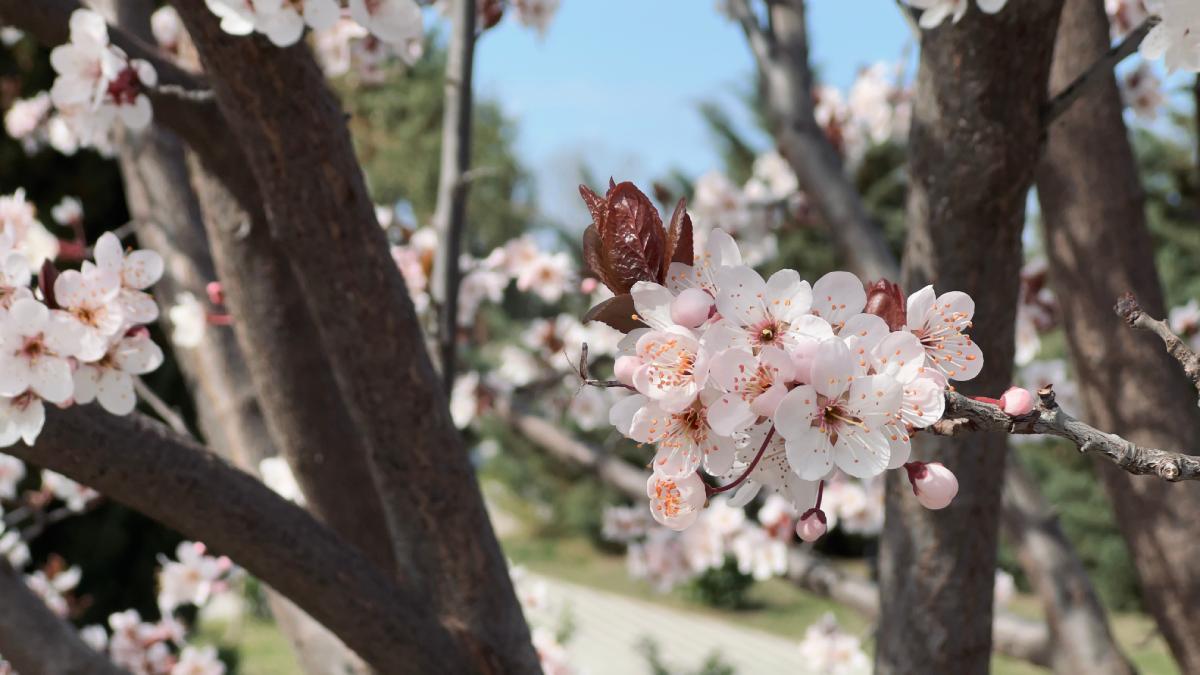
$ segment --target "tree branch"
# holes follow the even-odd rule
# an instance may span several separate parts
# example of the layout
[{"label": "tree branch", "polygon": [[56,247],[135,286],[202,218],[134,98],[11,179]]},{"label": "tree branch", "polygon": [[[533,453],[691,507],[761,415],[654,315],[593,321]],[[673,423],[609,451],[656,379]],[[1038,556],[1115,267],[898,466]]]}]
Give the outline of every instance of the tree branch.
[{"label": "tree branch", "polygon": [[800,0],[773,0],[767,3],[769,24],[765,27],[751,8],[751,0],[730,0],[729,7],[741,26],[755,59],[773,132],[781,153],[790,164],[807,196],[814,202],[843,258],[851,269],[864,278],[898,278],[898,264],[877,223],[873,220],[844,170],[840,156],[815,120],[812,76],[809,66],[804,2]]},{"label": "tree branch", "polygon": [[1126,58],[1136,52],[1150,30],[1160,22],[1159,16],[1151,16],[1125,36],[1121,42],[1113,46],[1089,68],[1047,102],[1042,111],[1042,126],[1047,128],[1071,107],[1079,99],[1105,77],[1111,75],[1115,67]]},{"label": "tree branch", "polygon": [[929,429],[936,435],[956,435],[965,431],[988,431],[1017,435],[1037,434],[1061,437],[1071,442],[1083,453],[1092,453],[1105,457],[1127,472],[1137,475],[1154,475],[1171,482],[1186,480],[1200,480],[1200,457],[1157,449],[1141,447],[1116,435],[1104,432],[1076,419],[1061,409],[1056,402],[1053,390],[1048,387],[1038,392],[1040,401],[1036,408],[1027,415],[1012,418],[996,406],[974,400],[952,391],[946,391],[946,410],[944,422],[950,420],[949,424],[938,423]]},{"label": "tree branch", "polygon": [[253,477],[238,470],[190,440],[178,437],[163,425],[138,415],[114,417],[94,406],[78,406],[68,410],[48,409],[45,427],[34,448],[18,444],[4,451],[31,463],[57,471],[226,554],[250,572],[290,598],[339,637],[381,672],[412,673],[441,672],[450,666],[445,659],[456,647],[452,632],[419,595],[393,585],[369,560],[320,524],[304,510],[279,496]]},{"label": "tree branch", "polygon": [[1130,327],[1155,334],[1162,340],[1168,353],[1179,362],[1185,374],[1199,392],[1200,390],[1200,357],[1178,336],[1170,328],[1166,321],[1155,319],[1144,312],[1135,295],[1128,291],[1118,300],[1115,311]]},{"label": "tree branch", "polygon": [[473,66],[476,37],[476,0],[452,0],[453,29],[449,43],[445,75],[440,174],[433,224],[439,236],[431,291],[438,308],[438,339],[442,380],[444,391],[451,392],[456,374],[458,324],[458,291],[461,273],[459,260],[466,221],[467,200],[470,184],[468,177],[472,150],[473,99]]},{"label": "tree branch", "polygon": [[0,597],[4,598],[0,610],[0,654],[24,675],[81,675],[94,673],[101,675],[128,675],[127,671],[119,668],[104,655],[88,646],[70,623],[53,614],[42,599],[28,587],[23,578],[6,560],[0,557]]}]

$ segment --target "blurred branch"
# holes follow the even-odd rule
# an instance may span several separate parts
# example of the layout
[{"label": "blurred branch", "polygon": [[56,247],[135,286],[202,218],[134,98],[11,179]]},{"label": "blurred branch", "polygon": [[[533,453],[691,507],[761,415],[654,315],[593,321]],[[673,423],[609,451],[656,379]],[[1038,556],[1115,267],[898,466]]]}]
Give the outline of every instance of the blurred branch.
[{"label": "blurred branch", "polygon": [[436,207],[433,217],[434,228],[439,235],[431,292],[438,309],[437,338],[444,392],[452,389],[456,373],[458,322],[458,289],[461,278],[460,257],[466,220],[467,201],[471,180],[470,162],[472,151],[473,93],[473,67],[477,17],[475,0],[451,0],[452,30],[447,50],[440,170]]},{"label": "blurred branch", "polygon": [[1136,52],[1148,33],[1161,21],[1158,16],[1151,16],[1125,36],[1121,42],[1113,46],[1089,68],[1081,74],[1061,91],[1053,96],[1044,106],[1042,116],[1043,127],[1047,128],[1098,82],[1107,76],[1111,76],[1115,67],[1126,58]]},{"label": "blurred branch", "polygon": [[18,671],[26,675],[60,675],[66,673],[93,673],[101,675],[128,675],[127,671],[119,668],[104,655],[88,646],[69,622],[56,616],[36,593],[28,587],[22,575],[5,560],[0,557],[0,596],[5,600],[0,606],[0,653]]},{"label": "blurred branch", "polygon": [[814,203],[847,265],[864,279],[898,278],[899,268],[880,227],[871,217],[844,169],[839,155],[815,119],[814,81],[809,65],[804,1],[800,0],[774,0],[767,3],[767,26],[763,24],[748,0],[730,0],[729,7],[742,28],[757,65],[766,105],[780,151],[795,172],[805,193]]},{"label": "blurred branch", "polygon": [[182,436],[189,437],[193,436],[182,417],[153,391],[141,378],[134,376],[133,381],[135,391],[139,398],[145,401],[160,419],[164,422],[174,431]]}]

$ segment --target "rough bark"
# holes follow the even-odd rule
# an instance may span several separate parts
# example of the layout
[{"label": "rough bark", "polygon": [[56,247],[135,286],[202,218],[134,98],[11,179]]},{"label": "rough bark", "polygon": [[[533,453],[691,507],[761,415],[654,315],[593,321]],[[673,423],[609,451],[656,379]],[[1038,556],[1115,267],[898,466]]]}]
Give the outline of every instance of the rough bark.
[{"label": "rough bark", "polygon": [[763,24],[753,10],[753,0],[733,0],[728,4],[742,27],[756,62],[773,135],[781,153],[795,172],[806,194],[816,206],[844,260],[866,278],[894,278],[897,265],[877,223],[870,216],[844,170],[840,156],[815,119],[813,94],[814,82],[808,62],[808,45],[804,0],[780,0],[767,2],[767,24]]},{"label": "rough bark", "polygon": [[[1146,225],[1143,191],[1122,115],[1122,106],[1114,76],[1106,75],[1084,104],[1071,108],[1049,131],[1045,157],[1038,171],[1038,190],[1043,212],[1051,284],[1059,303],[1086,416],[1094,425],[1149,447],[1195,448],[1200,440],[1200,424],[1192,388],[1152,334],[1126,329],[1111,309],[1115,297],[1132,290],[1150,315],[1163,316],[1163,294],[1154,266],[1153,243]],[[1159,480],[1134,477],[1102,460],[1097,467],[1113,503],[1117,520],[1137,566],[1143,600],[1184,672],[1200,671],[1200,647],[1192,629],[1200,619],[1200,577],[1194,563],[1200,556],[1200,530],[1193,515],[1200,511],[1200,488],[1190,483],[1163,486]],[[1051,81],[1054,87],[1070,81],[1108,47],[1108,26],[1100,0],[1068,0]]]},{"label": "rough bark", "polygon": [[470,184],[467,179],[472,151],[473,90],[472,85],[477,13],[475,0],[453,0],[451,13],[453,24],[446,62],[440,174],[433,224],[439,238],[434,268],[435,274],[431,291],[438,308],[438,341],[443,388],[447,392],[451,391],[455,379],[458,330],[458,290],[461,273],[459,260],[466,221],[467,200]]},{"label": "rough bark", "polygon": [[397,587],[368,559],[296,505],[280,497],[255,478],[235,468],[208,450],[143,416],[115,417],[93,405],[66,410],[48,409],[46,425],[34,447],[18,444],[6,449],[9,454],[63,474],[194,539],[204,541],[289,598],[332,631],[376,669],[386,673],[464,672],[470,670],[466,658],[455,656],[457,626],[440,620],[417,593]]},{"label": "rough bark", "polygon": [[[1054,646],[1051,657],[1055,672],[1124,675],[1132,675],[1135,671],[1116,644],[1107,622],[1105,612],[1080,560],[1071,547],[1064,545],[1066,538],[1051,507],[1037,489],[1037,483],[1026,471],[1014,453],[1010,451],[1003,496],[1004,501],[1019,506],[1002,510],[1002,525],[1006,533],[1011,533],[1018,557],[1043,606]],[[1026,514],[1037,514],[1037,520],[1018,522]]]},{"label": "rough bark", "polygon": [[0,595],[3,599],[3,607],[0,611],[0,654],[20,672],[29,675],[128,675],[127,671],[119,668],[104,655],[88,646],[70,623],[53,614],[42,599],[27,586],[22,575],[5,560],[0,559]]},{"label": "rough bark", "polygon": [[404,281],[389,255],[340,108],[305,45],[279,50],[259,37],[239,38],[221,32],[212,14],[200,0],[179,0],[175,5],[191,35],[212,82],[217,101],[257,181],[271,235],[291,263],[343,400],[366,448],[374,481],[383,502],[402,578],[433,601],[446,622],[457,627],[458,648],[446,657],[468,662],[473,670],[535,673],[537,658],[462,442],[451,421],[444,394],[431,364]]},{"label": "rough bark", "polygon": [[[1060,0],[1015,3],[996,15],[984,15],[973,6],[962,22],[923,32],[910,141],[909,231],[904,260],[904,287],[914,290],[932,282],[940,291],[961,290],[973,296],[979,308],[972,333],[985,353],[985,368],[975,380],[961,384],[964,391],[999,393],[1010,381],[1025,199],[1037,160],[1040,111],[1046,99],[1046,85]],[[943,461],[958,477],[961,489],[952,507],[930,512],[919,505],[901,473],[893,471],[887,482],[886,527],[881,539],[880,565],[881,617],[875,668],[880,673],[986,673],[991,650],[991,621],[998,524],[1006,449],[1003,434],[975,434],[969,440],[921,439],[914,443],[914,459]]]}]

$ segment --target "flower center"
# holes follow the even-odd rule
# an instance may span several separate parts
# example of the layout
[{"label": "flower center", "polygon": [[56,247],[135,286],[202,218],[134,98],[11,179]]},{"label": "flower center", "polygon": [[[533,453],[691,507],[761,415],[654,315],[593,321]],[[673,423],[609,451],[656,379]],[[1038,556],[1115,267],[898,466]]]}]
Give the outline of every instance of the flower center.
[{"label": "flower center", "polygon": [[131,66],[127,66],[108,84],[107,95],[118,105],[133,105],[136,99],[142,90],[142,85],[136,70]]}]

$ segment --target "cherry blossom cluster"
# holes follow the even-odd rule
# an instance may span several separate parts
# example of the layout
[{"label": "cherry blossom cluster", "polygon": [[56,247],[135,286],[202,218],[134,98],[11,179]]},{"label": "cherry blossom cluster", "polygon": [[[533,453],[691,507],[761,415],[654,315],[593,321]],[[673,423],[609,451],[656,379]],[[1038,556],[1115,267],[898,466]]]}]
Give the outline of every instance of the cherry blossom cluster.
[{"label": "cherry blossom cluster", "polygon": [[610,384],[634,391],[611,408],[609,421],[627,438],[657,447],[646,489],[654,519],[680,531],[696,522],[710,496],[737,488],[733,506],[746,505],[764,484],[784,496],[801,514],[796,532],[809,541],[824,533],[828,519],[821,509],[822,488],[835,469],[855,478],[871,478],[889,469],[906,468],[918,501],[930,508],[945,508],[958,490],[953,474],[939,464],[908,463],[911,433],[939,421],[944,411],[944,392],[951,382],[973,379],[983,367],[983,353],[968,334],[975,304],[964,292],[938,293],[930,285],[905,298],[896,285],[882,280],[868,288],[850,272],[830,272],[811,284],[793,270],[782,270],[765,279],[744,262],[735,240],[718,228],[693,255],[690,220],[681,201],[667,232],[648,198],[630,183],[612,183],[605,197],[580,188],[594,221],[584,238],[589,267],[619,296],[590,310],[588,316],[627,330]]},{"label": "cherry blossom cluster", "polygon": [[152,120],[152,106],[146,93],[157,84],[157,73],[147,61],[129,58],[124,51],[110,43],[106,21],[101,15],[91,10],[79,9],[71,14],[69,26],[69,41],[51,51],[50,62],[57,75],[48,97],[58,116],[52,117],[43,100],[37,97],[26,103],[12,121],[6,117],[6,124],[14,138],[45,138],[56,148],[64,151],[79,147],[93,146],[103,151],[111,151],[113,133],[119,124],[133,131],[143,130]]},{"label": "cherry blossom cluster", "polygon": [[745,258],[753,265],[773,258],[777,252],[776,230],[787,221],[803,215],[807,201],[799,190],[799,182],[786,160],[776,152],[772,151],[756,157],[750,179],[740,187],[731,181],[724,173],[714,170],[699,177],[695,184],[692,214],[695,219],[695,237],[702,246],[708,234],[715,229],[721,229],[741,242],[745,248]]},{"label": "cherry blossom cluster", "polygon": [[[925,29],[936,28],[948,19],[957,24],[966,13],[972,0],[905,0],[907,4],[916,9],[922,10],[919,20],[919,25]],[[1007,0],[975,0],[975,4],[984,12],[992,14],[999,12],[1007,4]]]},{"label": "cherry blossom cluster", "polygon": [[[21,192],[0,199],[0,448],[22,440],[32,445],[42,428],[45,417],[43,401],[62,406],[95,402],[112,414],[125,415],[133,410],[136,403],[133,378],[156,369],[164,361],[161,349],[152,341],[145,326],[158,318],[158,306],[146,291],[163,273],[162,257],[151,251],[125,251],[117,237],[107,232],[95,242],[93,260],[85,260],[80,269],[59,272],[46,262],[57,252],[41,240],[45,231],[32,207]],[[34,270],[40,270],[37,294],[31,287]]]},{"label": "cherry blossom cluster", "polygon": [[608,507],[603,513],[603,536],[610,541],[626,545],[628,570],[632,577],[648,581],[661,593],[707,572],[723,568],[728,557],[735,561],[739,572],[760,581],[786,574],[788,569],[788,547],[793,538],[793,529],[797,513],[791,504],[777,495],[771,495],[759,509],[756,522],[748,518],[743,508],[731,506],[726,498],[714,498],[692,527],[680,533],[655,527],[642,508]]},{"label": "cherry blossom cluster", "polygon": [[814,91],[815,104],[814,114],[827,136],[844,157],[848,168],[857,167],[871,146],[906,138],[910,126],[912,113],[911,88],[905,81],[903,65],[898,63],[877,62],[860,70],[854,82],[844,96],[838,88],[820,84]]}]

